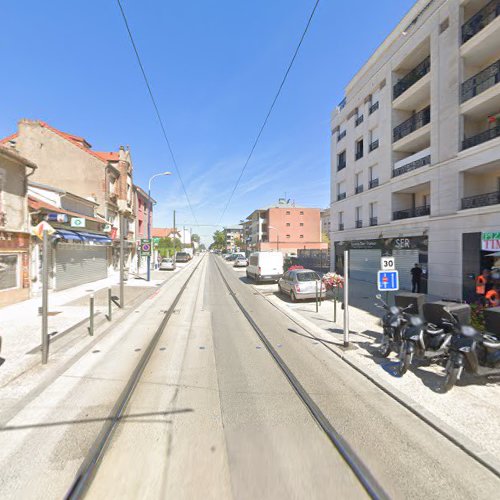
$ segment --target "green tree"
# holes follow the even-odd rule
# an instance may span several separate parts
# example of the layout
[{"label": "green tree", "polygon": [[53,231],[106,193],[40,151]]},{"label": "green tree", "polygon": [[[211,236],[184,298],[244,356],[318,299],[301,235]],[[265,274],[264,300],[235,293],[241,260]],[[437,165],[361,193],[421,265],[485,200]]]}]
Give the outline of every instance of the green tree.
[{"label": "green tree", "polygon": [[322,232],[322,242],[330,244],[328,243],[330,243],[330,239],[328,233],[326,232]]},{"label": "green tree", "polygon": [[223,231],[218,230],[214,232],[213,236],[213,240],[214,240],[210,247],[214,249],[218,249],[220,250],[225,249],[226,245],[226,240],[225,235]]},{"label": "green tree", "polygon": [[193,233],[191,237],[191,239],[193,242],[200,243],[200,236],[197,234]]}]

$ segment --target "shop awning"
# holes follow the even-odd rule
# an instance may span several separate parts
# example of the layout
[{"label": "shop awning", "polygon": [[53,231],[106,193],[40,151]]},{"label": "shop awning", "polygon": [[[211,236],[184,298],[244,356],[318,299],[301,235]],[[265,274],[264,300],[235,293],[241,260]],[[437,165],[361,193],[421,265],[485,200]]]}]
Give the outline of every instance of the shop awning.
[{"label": "shop awning", "polygon": [[88,243],[105,245],[109,245],[113,242],[108,236],[104,235],[90,233],[86,232],[69,230],[63,229],[58,228],[54,236],[57,238],[61,238],[66,241],[84,243]]},{"label": "shop awning", "polygon": [[57,229],[55,234],[54,237],[57,238],[61,238],[67,241],[73,241],[82,242],[84,241],[77,231],[74,231],[62,229]]},{"label": "shop awning", "polygon": [[499,252],[489,253],[491,254],[486,254],[487,257],[500,257],[500,250]]},{"label": "shop awning", "polygon": [[111,238],[105,235],[91,233],[85,232],[79,232],[79,233],[84,239],[86,241],[98,244],[111,244],[112,242]]}]

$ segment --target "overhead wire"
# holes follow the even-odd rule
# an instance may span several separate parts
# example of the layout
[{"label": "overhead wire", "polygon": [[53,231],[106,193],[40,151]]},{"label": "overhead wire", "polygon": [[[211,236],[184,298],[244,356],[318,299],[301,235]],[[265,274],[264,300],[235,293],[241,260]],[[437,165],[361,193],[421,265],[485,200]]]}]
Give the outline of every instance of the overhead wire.
[{"label": "overhead wire", "polygon": [[253,144],[249,154],[242,168],[219,220],[219,224],[220,224],[229,206],[247,167],[251,159],[262,134],[276,103],[296,58],[313,18],[320,0],[316,0],[315,4],[309,17],[306,25],[286,71],[269,109]]},{"label": "overhead wire", "polygon": [[167,134],[166,129],[150,84],[138,50],[124,10],[120,0],[116,0],[132,45],[139,66],[149,94],[164,138],[168,147],[175,170],[179,179],[190,210],[194,220],[198,225],[198,222],[189,197],[187,191],[186,187],[181,174],[169,139]]}]

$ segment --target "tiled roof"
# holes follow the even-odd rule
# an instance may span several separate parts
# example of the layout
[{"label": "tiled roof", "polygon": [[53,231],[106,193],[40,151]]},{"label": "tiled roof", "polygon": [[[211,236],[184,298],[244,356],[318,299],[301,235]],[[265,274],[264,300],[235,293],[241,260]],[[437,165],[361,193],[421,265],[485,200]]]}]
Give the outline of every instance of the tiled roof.
[{"label": "tiled roof", "polygon": [[15,133],[2,139],[0,139],[0,144],[6,144],[17,137],[17,133]]},{"label": "tiled roof", "polygon": [[106,162],[119,161],[119,153],[117,152],[100,152],[94,151],[95,155],[97,155]]},{"label": "tiled roof", "polygon": [[51,212],[65,214],[74,217],[79,217],[84,218],[88,220],[93,221],[100,223],[107,223],[107,221],[102,218],[92,217],[66,210],[37,199],[33,197],[29,196],[28,201],[29,207],[35,210],[39,210],[43,209],[51,211]]},{"label": "tiled roof", "polygon": [[[174,229],[172,228],[152,228],[151,233],[152,233],[152,237],[157,237],[162,238],[169,237],[173,232],[174,234]],[[179,230],[176,230],[175,233],[179,235]]]}]

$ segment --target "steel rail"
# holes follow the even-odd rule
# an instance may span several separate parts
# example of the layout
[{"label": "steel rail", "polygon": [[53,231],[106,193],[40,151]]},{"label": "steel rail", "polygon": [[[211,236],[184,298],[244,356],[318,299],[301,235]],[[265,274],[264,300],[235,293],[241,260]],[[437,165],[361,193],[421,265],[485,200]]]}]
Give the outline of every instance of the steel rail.
[{"label": "steel rail", "polygon": [[89,487],[95,475],[104,454],[111,440],[113,433],[120,421],[128,404],[149,361],[153,352],[159,341],[175,309],[190,281],[203,260],[203,257],[198,263],[182,286],[168,310],[166,312],[159,326],[131,375],[125,387],[118,398],[109,416],[86,457],[80,467],[70,488],[65,496],[65,500],[74,500],[83,498]]},{"label": "steel rail", "polygon": [[376,499],[389,499],[388,495],[379,484],[372,474],[358,457],[352,448],[336,430],[295,376],[283,359],[274,348],[263,332],[240,301],[226,279],[217,261],[216,266],[226,287],[242,313],[248,321],[268,351],[279,367],[299,398],[304,404],[316,422],[340,454],[371,498]]}]

